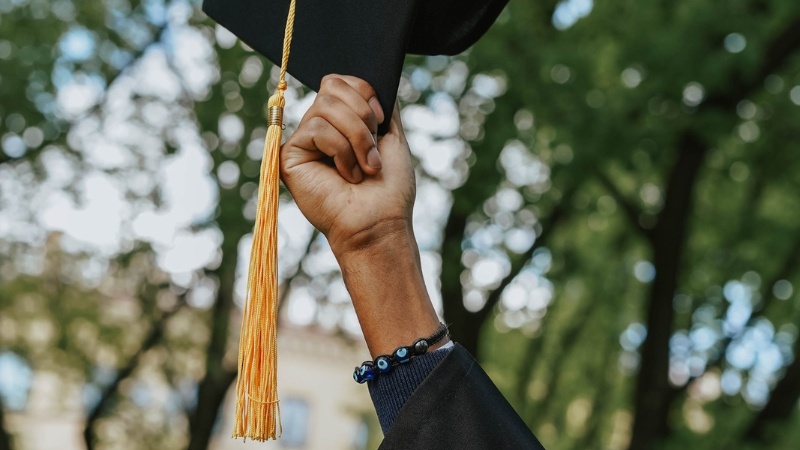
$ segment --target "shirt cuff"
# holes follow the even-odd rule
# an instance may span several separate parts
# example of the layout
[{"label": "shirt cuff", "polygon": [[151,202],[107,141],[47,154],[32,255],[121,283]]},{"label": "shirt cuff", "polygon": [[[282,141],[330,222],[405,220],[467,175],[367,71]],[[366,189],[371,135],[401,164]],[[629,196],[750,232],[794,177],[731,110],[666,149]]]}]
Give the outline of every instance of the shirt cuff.
[{"label": "shirt cuff", "polygon": [[414,391],[419,385],[447,355],[454,348],[451,340],[439,349],[416,357],[407,363],[398,365],[389,373],[380,375],[376,378],[368,382],[369,392],[379,420],[383,433],[387,434],[400,410]]}]

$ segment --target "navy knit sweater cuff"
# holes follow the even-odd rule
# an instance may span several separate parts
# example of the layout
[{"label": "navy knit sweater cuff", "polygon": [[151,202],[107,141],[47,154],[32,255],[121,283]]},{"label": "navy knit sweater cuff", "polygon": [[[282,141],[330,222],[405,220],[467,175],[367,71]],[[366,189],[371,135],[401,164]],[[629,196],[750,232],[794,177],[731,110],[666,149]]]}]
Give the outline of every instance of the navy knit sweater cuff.
[{"label": "navy knit sweater cuff", "polygon": [[383,433],[387,434],[400,410],[415,390],[422,382],[454,347],[450,346],[413,358],[409,363],[396,366],[391,372],[379,376],[375,379],[368,382],[369,390]]}]

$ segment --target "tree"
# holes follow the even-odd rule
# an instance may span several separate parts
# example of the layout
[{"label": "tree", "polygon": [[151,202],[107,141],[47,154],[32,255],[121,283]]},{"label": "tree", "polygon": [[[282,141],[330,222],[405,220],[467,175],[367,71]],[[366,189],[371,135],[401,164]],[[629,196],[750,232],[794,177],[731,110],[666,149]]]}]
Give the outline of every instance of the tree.
[{"label": "tree", "polygon": [[[795,202],[784,188],[795,185],[794,131],[786,124],[797,120],[800,89],[791,87],[791,74],[796,72],[800,47],[800,13],[787,2],[741,2],[722,10],[696,2],[646,6],[624,2],[596,4],[590,13],[577,2],[511,3],[501,24],[469,56],[477,71],[502,70],[508,87],[491,118],[482,141],[474,144],[478,166],[485,155],[487,167],[510,139],[521,139],[534,154],[553,165],[553,187],[541,197],[528,198],[537,205],[581,184],[570,205],[560,205],[575,221],[583,219],[596,234],[590,244],[577,237],[545,244],[554,255],[564,255],[563,268],[547,276],[565,288],[578,280],[596,289],[597,313],[629,315],[614,325],[626,340],[625,322],[639,321],[635,343],[642,345],[627,357],[635,357],[636,387],[631,400],[633,425],[629,449],[664,447],[683,427],[676,417],[696,400],[690,391],[722,368],[731,379],[750,372],[744,395],[753,408],[763,408],[747,432],[735,431],[742,439],[777,442],[760,433],[762,421],[789,419],[799,396],[783,387],[792,384],[793,368],[790,347],[782,346],[783,362],[770,370],[736,361],[731,347],[744,345],[756,326],[794,331],[798,318],[781,314],[788,306],[775,304],[798,274],[795,244],[799,229],[791,218]],[[569,260],[587,252],[602,252],[600,241],[619,241],[616,254],[630,261],[623,265],[605,258],[591,269]],[[589,279],[602,266],[604,276],[615,277],[620,270],[648,284],[647,292],[623,285],[605,291]],[[452,209],[453,243],[461,243],[466,214]],[[690,340],[681,354],[676,339],[705,333],[712,335],[711,345]],[[442,273],[461,274],[457,250],[448,256],[446,243],[442,260],[455,266]],[[561,352],[589,345],[573,335],[583,324],[560,340],[570,344]],[[461,297],[451,287],[451,305],[457,309]],[[766,392],[782,375],[787,382],[779,382],[768,402]],[[552,233],[579,233],[574,224]],[[734,319],[732,309],[741,309],[745,324]],[[555,330],[548,327],[539,339],[550,340]],[[609,416],[618,407],[588,412]],[[703,429],[684,413],[689,429]],[[523,105],[530,110],[535,126],[531,128]],[[710,442],[729,442],[724,432]],[[731,292],[744,283],[746,296]],[[542,363],[559,367],[563,362],[546,359]],[[543,326],[557,320],[551,310]],[[610,213],[622,223],[599,218]],[[622,303],[609,297],[643,300]],[[732,396],[740,389],[728,388],[725,397]],[[569,437],[551,443],[560,448]],[[564,291],[553,304],[566,301]],[[531,420],[549,425],[539,416]]]},{"label": "tree", "polygon": [[[30,312],[15,305],[26,303],[23,292],[47,298],[35,311],[57,330],[59,346],[47,350],[79,355],[67,364],[87,391],[87,418],[83,437],[88,448],[104,447],[109,438],[97,429],[112,426],[137,434],[136,443],[144,448],[175,447],[206,448],[223,399],[234,379],[237,312],[235,286],[241,275],[239,248],[252,228],[253,196],[261,152],[250,150],[266,134],[261,99],[267,99],[269,71],[262,60],[199,12],[199,2],[116,2],[102,3],[62,1],[52,5],[35,2],[1,2],[3,30],[0,36],[0,63],[3,69],[0,116],[5,125],[0,162],[4,183],[3,207],[15,227],[32,232],[2,235],[4,274],[0,290],[3,312],[15,326],[25,323]],[[82,223],[63,224],[77,205],[91,204],[99,188],[116,194],[119,218],[103,224],[120,232],[105,242],[81,230]],[[142,411],[130,386],[152,389],[142,378],[154,371],[173,387],[164,411],[177,408],[185,414],[171,414],[162,427],[140,427]],[[297,232],[283,250],[282,272],[288,282],[295,279],[318,234]],[[100,343],[81,341],[78,329],[103,325],[122,297],[132,311],[123,322],[101,328],[103,357],[97,354]],[[43,355],[5,335],[2,348],[23,356],[35,371],[54,368]],[[193,259],[190,268],[170,254],[166,241],[184,239],[191,246],[215,246]],[[54,314],[75,289],[74,297],[87,296],[74,310],[86,315]],[[65,240],[45,248],[42,238],[53,229],[64,229]],[[28,254],[59,260],[51,268],[25,263]],[[41,282],[52,277],[58,286],[48,290]],[[194,183],[191,193],[178,183]],[[292,93],[304,94],[295,83]]]},{"label": "tree", "polygon": [[[720,5],[691,0],[671,3],[513,0],[489,34],[464,56],[408,58],[399,93],[420,183],[416,224],[427,275],[456,340],[473,352],[547,447],[568,448],[790,447],[797,434],[798,328],[797,295],[800,230],[797,225],[799,83],[800,11],[792,0],[736,0]],[[85,436],[88,448],[102,448],[115,439],[102,431],[110,426],[136,436],[141,448],[207,448],[221,402],[233,380],[242,254],[251,228],[264,124],[263,104],[275,85],[269,63],[201,14],[196,1],[0,1],[0,298],[2,351],[21,355],[35,371],[60,366],[90,394]],[[347,336],[349,308],[340,300],[341,276],[325,262],[327,246],[308,226],[285,231],[281,265],[282,301],[290,305],[297,291],[315,296],[316,320]],[[170,385],[170,403],[158,407],[173,420],[145,428],[135,388],[148,389],[151,375]],[[118,197],[94,234],[69,223],[69,214],[94,207],[99,190]],[[45,344],[29,342],[10,331],[34,321],[54,330]],[[310,98],[298,83],[290,85],[289,134]],[[190,264],[179,263],[165,242],[207,249]],[[281,193],[284,212],[296,215],[287,192]]]}]

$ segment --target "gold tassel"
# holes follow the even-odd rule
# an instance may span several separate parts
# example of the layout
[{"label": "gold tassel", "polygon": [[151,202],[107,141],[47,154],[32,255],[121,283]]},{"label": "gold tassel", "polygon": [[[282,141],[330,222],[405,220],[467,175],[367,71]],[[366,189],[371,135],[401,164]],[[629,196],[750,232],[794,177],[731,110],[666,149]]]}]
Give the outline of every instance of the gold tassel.
[{"label": "gold tassel", "polygon": [[239,372],[236,390],[236,405],[233,438],[249,438],[259,441],[278,438],[281,434],[279,402],[277,392],[277,227],[280,176],[279,157],[283,124],[284,92],[287,87],[285,79],[294,22],[295,0],[291,0],[286,26],[281,68],[277,91],[268,101],[268,128],[260,174],[260,180],[247,287],[247,295],[242,321],[238,359]]}]

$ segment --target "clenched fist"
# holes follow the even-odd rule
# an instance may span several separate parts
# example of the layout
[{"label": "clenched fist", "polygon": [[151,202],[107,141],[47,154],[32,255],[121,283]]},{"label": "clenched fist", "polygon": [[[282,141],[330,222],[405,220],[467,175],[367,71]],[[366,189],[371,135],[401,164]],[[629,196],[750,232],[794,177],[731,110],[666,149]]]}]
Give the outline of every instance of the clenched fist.
[{"label": "clenched fist", "polygon": [[377,126],[385,120],[374,90],[364,81],[351,76],[329,75],[323,79],[316,99],[302,119],[298,128],[281,148],[281,176],[300,209],[310,222],[326,236],[337,257],[344,253],[365,248],[410,230],[415,192],[415,177],[410,155],[396,106],[392,116],[389,131],[385,136],[377,137]]}]

